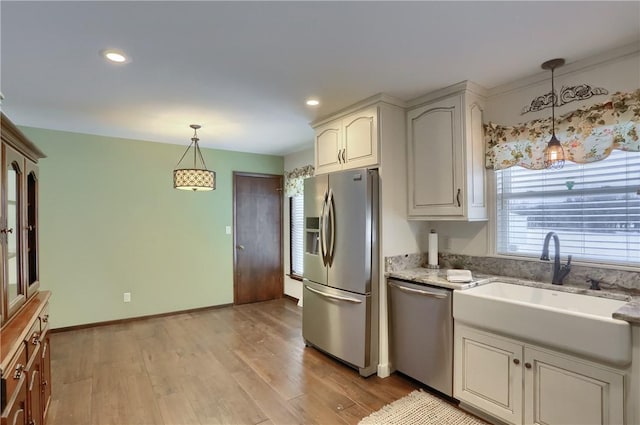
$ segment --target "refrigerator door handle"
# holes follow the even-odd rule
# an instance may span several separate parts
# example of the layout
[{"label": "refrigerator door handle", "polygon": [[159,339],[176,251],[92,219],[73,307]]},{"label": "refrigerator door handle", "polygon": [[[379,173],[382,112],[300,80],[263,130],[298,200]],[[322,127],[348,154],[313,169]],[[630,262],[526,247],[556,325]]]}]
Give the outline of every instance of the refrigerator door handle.
[{"label": "refrigerator door handle", "polygon": [[329,266],[332,266],[334,258],[335,250],[335,238],[336,234],[335,225],[335,204],[332,190],[329,188],[328,201],[328,207],[329,229],[330,241],[328,244],[327,262]]},{"label": "refrigerator door handle", "polygon": [[322,205],[322,209],[320,219],[320,226],[319,230],[320,234],[320,248],[324,267],[328,265],[327,249],[326,234],[326,228],[325,228],[327,220],[326,218],[327,204],[327,193],[325,193]]},{"label": "refrigerator door handle", "polygon": [[410,288],[390,282],[388,282],[389,286],[396,288],[404,292],[425,296],[430,297],[442,299],[447,297],[447,294],[437,293],[432,292],[424,290],[419,290]]},{"label": "refrigerator door handle", "polygon": [[312,292],[327,298],[358,304],[362,303],[362,301],[358,299],[329,294],[322,292],[305,285],[305,288]]}]

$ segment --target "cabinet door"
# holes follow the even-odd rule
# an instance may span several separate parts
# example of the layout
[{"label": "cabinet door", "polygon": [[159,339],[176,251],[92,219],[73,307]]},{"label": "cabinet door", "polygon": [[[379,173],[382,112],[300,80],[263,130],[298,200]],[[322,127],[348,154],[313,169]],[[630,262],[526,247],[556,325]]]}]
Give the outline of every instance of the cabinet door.
[{"label": "cabinet door", "polygon": [[42,336],[41,374],[42,416],[42,423],[45,424],[51,399],[51,369],[50,340],[49,332],[47,332]]},{"label": "cabinet door", "polygon": [[35,350],[30,358],[26,371],[28,379],[27,388],[27,406],[29,422],[29,425],[42,425],[42,399],[41,384],[42,380],[41,369],[41,357],[40,344],[39,342],[33,346],[36,346]]},{"label": "cabinet door", "polygon": [[407,115],[408,165],[409,179],[408,183],[409,191],[408,197],[410,217],[431,216],[464,216],[463,201],[465,196],[464,177],[462,120],[462,96],[458,95],[409,111]]},{"label": "cabinet door", "polygon": [[7,296],[5,300],[5,309],[6,315],[5,319],[10,317],[26,300],[26,289],[24,284],[23,261],[23,251],[24,247],[22,231],[24,222],[23,195],[25,161],[24,157],[4,144],[4,157],[2,181],[5,206],[3,210],[2,222],[0,226],[0,242],[3,252],[3,259],[2,263],[4,267],[3,274],[4,292]]},{"label": "cabinet door", "polygon": [[19,380],[14,392],[9,400],[5,409],[0,417],[0,425],[27,425],[27,389],[26,376],[24,373]]},{"label": "cabinet door", "polygon": [[521,424],[523,419],[522,404],[522,360],[523,349],[522,345],[506,339],[498,338],[476,332],[465,327],[456,325],[456,332],[454,358],[454,397],[470,404],[509,423],[516,424]]},{"label": "cabinet door", "polygon": [[569,424],[591,425],[596,424],[624,424],[624,395],[623,375],[573,358],[560,356],[526,347],[525,352],[525,423],[530,424],[562,425]]},{"label": "cabinet door", "polygon": [[373,107],[349,116],[342,120],[343,136],[344,162],[347,168],[362,168],[372,166],[378,164],[378,135],[377,120],[378,114],[377,107]]},{"label": "cabinet door", "polygon": [[37,165],[27,159],[25,169],[26,173],[25,190],[25,224],[23,227],[23,239],[25,242],[25,264],[24,271],[26,279],[26,285],[27,297],[29,297],[37,292],[39,288],[39,263],[38,250],[39,246],[38,207],[39,174]]},{"label": "cabinet door", "polygon": [[316,162],[315,173],[318,174],[328,173],[342,169],[342,138],[341,125],[340,120],[324,125],[316,129],[315,144],[315,156]]}]

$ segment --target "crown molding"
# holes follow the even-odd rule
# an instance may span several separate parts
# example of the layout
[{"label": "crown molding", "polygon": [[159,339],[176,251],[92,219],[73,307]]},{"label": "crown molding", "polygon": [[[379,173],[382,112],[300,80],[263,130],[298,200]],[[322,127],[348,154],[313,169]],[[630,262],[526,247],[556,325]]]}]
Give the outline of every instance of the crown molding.
[{"label": "crown molding", "polygon": [[366,107],[381,103],[385,103],[402,108],[406,108],[406,102],[383,93],[379,93],[353,104],[327,115],[325,115],[311,122],[310,124],[313,128],[349,114],[357,111]]},{"label": "crown molding", "polygon": [[[566,64],[562,67],[555,70],[555,78],[589,70],[603,65],[604,64],[616,62],[632,56],[640,54],[640,44],[636,43],[633,43],[614,49],[609,50],[601,54]],[[488,98],[504,95],[512,92],[517,91],[548,81],[550,77],[548,71],[541,71],[530,76],[508,83],[494,87],[488,90]]]}]

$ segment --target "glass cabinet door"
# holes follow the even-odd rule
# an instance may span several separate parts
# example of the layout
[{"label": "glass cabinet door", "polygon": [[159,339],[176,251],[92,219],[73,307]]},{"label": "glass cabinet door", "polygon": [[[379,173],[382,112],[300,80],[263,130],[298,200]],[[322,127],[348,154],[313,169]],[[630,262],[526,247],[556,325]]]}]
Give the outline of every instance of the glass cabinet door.
[{"label": "glass cabinet door", "polygon": [[4,274],[7,298],[6,302],[7,312],[9,316],[25,301],[26,297],[22,276],[22,244],[21,239],[22,221],[22,190],[24,159],[18,154],[5,146],[5,162],[6,172],[5,177],[6,209],[5,222],[0,230],[1,235],[4,240],[5,260],[5,270]]},{"label": "glass cabinet door", "polygon": [[38,170],[34,163],[27,161],[26,170],[27,174],[26,183],[26,224],[25,228],[26,234],[25,238],[26,248],[26,265],[25,270],[26,274],[27,296],[30,297],[32,293],[38,289],[39,285],[38,250],[38,218],[37,214],[38,208]]}]

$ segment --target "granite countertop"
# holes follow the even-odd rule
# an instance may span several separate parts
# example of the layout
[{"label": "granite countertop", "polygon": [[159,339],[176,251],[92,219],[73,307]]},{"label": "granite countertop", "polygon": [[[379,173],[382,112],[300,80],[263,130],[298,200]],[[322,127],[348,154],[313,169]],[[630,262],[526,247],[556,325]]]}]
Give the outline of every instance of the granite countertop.
[{"label": "granite countertop", "polygon": [[640,324],[640,297],[634,299],[621,308],[612,315],[613,318],[627,321],[631,323]]},{"label": "granite countertop", "polygon": [[478,285],[482,283],[487,283],[492,276],[477,274],[473,274],[473,281],[466,283],[449,282],[446,277],[446,269],[411,268],[385,273],[386,277],[396,278],[421,284],[436,286],[449,289],[467,289]]},{"label": "granite countertop", "polygon": [[522,279],[500,276],[472,273],[474,280],[468,283],[455,283],[447,281],[446,276],[446,269],[430,269],[418,267],[388,272],[384,276],[413,282],[446,288],[464,290],[479,285],[497,281],[540,288],[587,295],[615,299],[629,302],[617,311],[613,313],[612,318],[617,319],[624,320],[633,324],[640,324],[640,297],[632,297],[623,293],[601,290],[592,290],[563,285],[555,285]]}]

